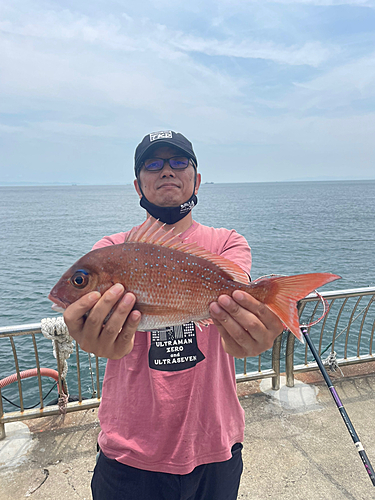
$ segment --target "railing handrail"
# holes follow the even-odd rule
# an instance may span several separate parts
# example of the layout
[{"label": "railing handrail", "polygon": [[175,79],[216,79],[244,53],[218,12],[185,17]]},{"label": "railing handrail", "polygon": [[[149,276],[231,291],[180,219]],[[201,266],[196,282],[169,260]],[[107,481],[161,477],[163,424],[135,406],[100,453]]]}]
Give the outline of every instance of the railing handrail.
[{"label": "railing handrail", "polygon": [[[339,298],[356,296],[361,295],[370,295],[375,294],[375,286],[370,288],[370,287],[365,287],[353,289],[340,290],[336,291],[326,291],[318,292],[321,296],[327,299]],[[304,298],[299,301],[304,302],[310,301],[317,300],[317,295],[313,292]],[[1,328],[0,331],[1,333]]]},{"label": "railing handrail", "polygon": [[0,336],[5,336],[9,334],[25,333],[29,333],[42,330],[41,329],[41,322],[37,322],[39,323],[35,323],[16,325],[10,326],[0,327]]}]

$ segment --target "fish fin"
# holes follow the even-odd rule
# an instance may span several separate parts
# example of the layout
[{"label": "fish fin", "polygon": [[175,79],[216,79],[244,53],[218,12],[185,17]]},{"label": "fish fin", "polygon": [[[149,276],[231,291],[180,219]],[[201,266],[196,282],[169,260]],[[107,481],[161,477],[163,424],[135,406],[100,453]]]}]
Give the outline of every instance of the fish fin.
[{"label": "fish fin", "polygon": [[230,279],[245,284],[249,284],[249,278],[247,274],[241,267],[229,260],[221,256],[212,253],[194,243],[185,242],[180,236],[173,233],[174,229],[165,230],[163,225],[157,220],[153,221],[149,217],[141,226],[132,229],[127,237],[126,242],[134,242],[147,243],[181,251],[190,255],[203,258],[216,265],[223,271],[226,272]]},{"label": "fish fin", "polygon": [[276,314],[279,318],[298,339],[303,343],[303,336],[300,330],[299,318],[296,303],[320,286],[342,277],[329,273],[311,273],[292,276],[267,278],[254,282],[253,285],[263,287],[265,293],[263,302],[270,310]]},{"label": "fish fin", "polygon": [[213,324],[213,320],[210,318],[203,320],[195,321],[195,324],[199,327],[201,326],[206,327],[212,324]]},{"label": "fish fin", "polygon": [[[137,227],[133,227],[125,240],[125,242],[135,242],[139,241],[145,232],[146,232],[147,228],[144,228],[145,224],[144,222],[141,226]],[[146,220],[146,221],[147,222],[149,219]]]},{"label": "fish fin", "polygon": [[157,244],[161,246],[168,246],[164,244],[174,239],[176,243],[178,242],[182,242],[181,238],[173,233],[174,228],[167,230],[163,229],[166,224],[161,223],[158,219],[153,221],[149,216],[144,223],[137,227],[133,227],[125,240],[126,243],[132,242],[146,243],[153,244]]}]

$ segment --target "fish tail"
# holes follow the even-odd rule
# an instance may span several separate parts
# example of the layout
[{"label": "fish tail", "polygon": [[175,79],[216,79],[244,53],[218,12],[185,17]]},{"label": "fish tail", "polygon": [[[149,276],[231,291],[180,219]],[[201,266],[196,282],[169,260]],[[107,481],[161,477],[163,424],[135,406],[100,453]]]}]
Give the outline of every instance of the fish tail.
[{"label": "fish tail", "polygon": [[268,279],[260,279],[256,284],[263,287],[265,294],[264,300],[262,300],[272,312],[274,312],[293,334],[303,343],[303,336],[300,330],[299,317],[296,303],[320,286],[340,278],[340,276],[329,273],[311,273],[292,276],[280,277],[272,277]]}]

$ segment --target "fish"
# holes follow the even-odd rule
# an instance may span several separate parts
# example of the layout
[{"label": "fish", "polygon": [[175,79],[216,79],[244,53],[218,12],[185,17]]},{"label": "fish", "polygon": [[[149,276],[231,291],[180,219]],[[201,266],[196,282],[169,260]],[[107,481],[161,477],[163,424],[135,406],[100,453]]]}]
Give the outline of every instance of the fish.
[{"label": "fish", "polygon": [[126,292],[132,292],[136,298],[134,309],[142,313],[138,331],[148,331],[193,322],[199,325],[207,326],[213,323],[208,307],[222,295],[231,295],[236,290],[244,291],[267,306],[298,339],[303,343],[303,336],[300,330],[297,302],[319,287],[341,277],[331,273],[314,273],[289,276],[276,276],[266,277],[250,282],[249,277],[243,269],[228,259],[210,252],[194,243],[188,243],[179,236],[174,234],[173,229],[166,231],[160,223],[149,218],[140,226],[132,229],[123,243],[92,250],[81,258],[67,270],[53,288],[48,297],[53,303],[53,309],[62,311],[85,294],[96,290],[102,294],[116,283],[122,283]]}]

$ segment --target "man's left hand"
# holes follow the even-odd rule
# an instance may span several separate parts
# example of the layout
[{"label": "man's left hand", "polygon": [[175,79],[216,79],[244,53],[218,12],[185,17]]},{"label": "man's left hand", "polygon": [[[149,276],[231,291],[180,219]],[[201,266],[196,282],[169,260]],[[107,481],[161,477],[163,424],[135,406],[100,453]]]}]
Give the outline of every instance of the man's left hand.
[{"label": "man's left hand", "polygon": [[277,336],[281,334],[283,326],[280,320],[267,306],[260,302],[250,295],[241,291],[237,290],[233,292],[232,297],[225,295],[219,297],[217,302],[213,302],[210,306],[210,315],[222,338],[223,347],[227,353],[237,358],[256,356],[271,348]]}]

